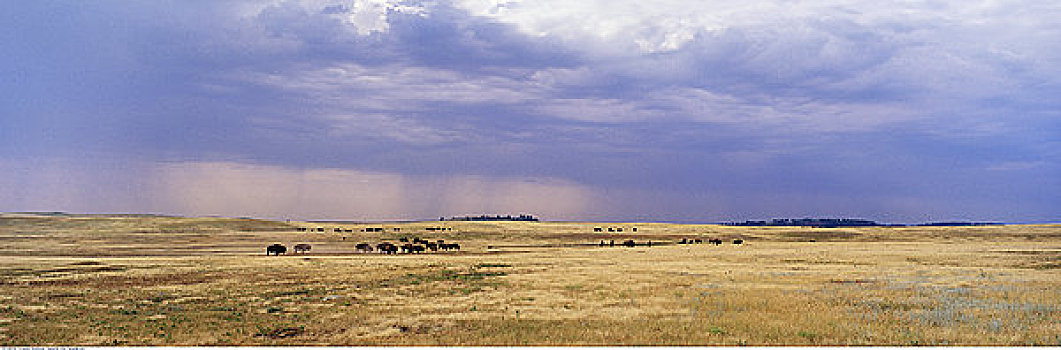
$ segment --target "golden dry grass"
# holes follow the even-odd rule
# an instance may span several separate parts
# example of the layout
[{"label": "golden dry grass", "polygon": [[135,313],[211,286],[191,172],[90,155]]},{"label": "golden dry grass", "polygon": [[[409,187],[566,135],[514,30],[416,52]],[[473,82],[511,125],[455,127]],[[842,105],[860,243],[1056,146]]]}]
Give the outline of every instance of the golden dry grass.
[{"label": "golden dry grass", "polygon": [[[356,230],[374,225],[289,223],[243,219],[130,216],[2,215],[0,222],[0,344],[7,345],[794,345],[1061,345],[1061,225],[926,228],[841,228],[837,229],[728,227],[708,225],[491,222],[438,222],[386,224],[387,232],[366,234]],[[355,243],[397,239],[403,235],[460,242],[461,252],[408,255],[357,254]],[[726,245],[670,245],[628,248],[571,245],[610,239],[667,242],[693,237],[726,239]],[[273,242],[313,244],[311,254],[265,257],[263,248]],[[293,232],[299,226],[351,228],[354,233]],[[593,232],[592,227],[626,227],[623,233]],[[450,226],[452,231],[426,232],[423,227]],[[743,237],[748,243],[737,247],[728,241]],[[549,248],[531,245],[569,245]]]}]

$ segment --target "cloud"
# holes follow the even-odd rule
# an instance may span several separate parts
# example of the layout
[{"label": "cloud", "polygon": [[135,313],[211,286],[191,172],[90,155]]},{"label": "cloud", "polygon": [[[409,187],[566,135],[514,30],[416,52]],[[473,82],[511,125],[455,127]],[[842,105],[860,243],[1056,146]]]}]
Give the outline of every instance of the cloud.
[{"label": "cloud", "polygon": [[[466,1],[431,3],[353,2],[345,5],[319,2],[288,2],[264,8],[256,19],[283,32],[292,32],[317,59],[312,63],[291,65],[269,75],[286,85],[285,91],[317,93],[313,100],[335,101],[347,96],[350,108],[390,113],[437,104],[460,103],[504,110],[522,101],[539,115],[583,121],[615,122],[665,118],[689,120],[758,122],[795,121],[801,130],[860,130],[900,122],[937,120],[935,128],[971,127],[989,124],[1007,111],[998,111],[990,117],[953,122],[977,111],[977,101],[1023,99],[1043,93],[1024,88],[1056,73],[1057,55],[1030,44],[1059,29],[1039,13],[982,3],[882,4],[845,1],[809,1],[785,4],[736,2],[689,3],[669,0],[648,5],[633,2],[520,2]],[[1021,28],[1028,36],[998,35],[990,28],[1009,28],[1015,18],[1027,20]],[[357,12],[372,13],[373,25],[334,19]],[[356,33],[336,29],[304,28],[303,22],[351,27]],[[320,51],[331,46],[333,61],[320,65]],[[273,11],[306,19],[271,19]],[[1039,4],[1029,6],[1049,13],[1057,8]],[[448,118],[446,111],[433,118]],[[667,105],[680,99],[681,106]],[[1044,95],[1038,101],[1050,104]]]},{"label": "cloud", "polygon": [[[431,206],[395,201],[377,215],[398,208],[426,214],[451,204],[459,208],[517,207],[510,203],[541,201],[547,195],[582,203],[616,203],[618,197],[652,205],[613,207],[616,213],[665,217],[669,211],[693,218],[701,207],[721,216],[752,212],[801,213],[807,201],[824,211],[859,206],[869,212],[905,207],[920,197],[943,213],[956,213],[969,201],[989,202],[973,208],[981,213],[1022,206],[1028,212],[1056,212],[1057,202],[1041,195],[1055,188],[1061,88],[1060,5],[1047,2],[936,1],[932,2],[825,0],[779,2],[733,1],[413,1],[311,0],[69,5],[30,2],[1,4],[0,20],[11,29],[0,34],[0,74],[15,81],[0,88],[0,159],[102,159],[183,164],[172,171],[201,181],[170,179],[168,183],[214,189],[239,178],[265,187],[293,181],[318,182],[337,193],[356,187],[316,170],[377,182],[397,198],[418,190]],[[90,166],[37,165],[0,172],[12,190],[24,183],[39,187],[70,181],[89,187],[106,178],[52,174],[35,179],[28,168],[94,174]],[[299,208],[254,206],[292,195],[249,193],[246,200],[229,199],[198,193],[223,208],[252,207],[264,214]],[[32,207],[85,197],[73,191],[20,196],[19,205]],[[474,195],[431,192],[432,183]],[[1013,195],[980,193],[977,188],[1003,188]],[[108,209],[135,197],[114,195]],[[120,187],[96,186],[103,192],[131,193]],[[555,188],[591,188],[586,192],[549,192]],[[156,167],[143,165],[141,175],[153,178]],[[235,196],[248,190],[234,183]]]},{"label": "cloud", "polygon": [[426,9],[422,6],[415,6],[404,5],[398,1],[364,1],[354,2],[349,10],[342,5],[333,5],[324,9],[324,13],[328,13],[328,9],[337,12],[345,12],[347,23],[357,28],[357,33],[361,35],[368,35],[374,32],[386,32],[390,27],[388,19],[388,15],[392,13],[412,14],[424,16]]},{"label": "cloud", "polygon": [[853,93],[865,94],[865,98],[907,99],[928,93],[928,98],[966,96],[969,100],[1012,93],[1016,79],[1033,79],[1029,71],[1056,78],[1058,57],[1047,37],[1061,28],[1043,15],[1060,11],[1056,5],[1030,2],[1001,6],[991,2],[898,3],[842,1],[805,1],[784,3],[731,1],[692,3],[686,1],[618,2],[511,1],[503,2],[468,0],[457,3],[472,14],[515,25],[527,35],[557,37],[607,69],[646,80],[657,79],[726,91],[733,86],[829,99],[851,98]]},{"label": "cloud", "polygon": [[637,102],[617,99],[555,99],[536,106],[536,109],[544,114],[561,118],[602,123],[611,123],[641,121],[658,117],[661,115],[660,111],[640,107]]},{"label": "cloud", "polygon": [[544,178],[499,178],[479,176],[409,176],[392,173],[369,172],[350,169],[297,169],[236,163],[178,163],[163,165],[155,181],[164,189],[163,201],[176,211],[201,215],[247,215],[267,217],[330,218],[335,219],[388,220],[429,219],[434,217],[478,213],[533,213],[554,218],[574,218],[590,209],[587,197],[590,192],[582,186],[568,181]]},{"label": "cloud", "polygon": [[593,191],[586,186],[565,180],[539,177],[437,176],[411,176],[403,174],[332,168],[301,169],[233,162],[175,162],[161,163],[120,160],[91,164],[80,160],[44,159],[40,160],[0,160],[0,171],[7,175],[0,180],[0,188],[6,195],[0,199],[0,211],[55,210],[73,212],[140,212],[194,215],[250,216],[263,218],[385,220],[431,219],[440,216],[492,213],[532,213],[553,219],[574,219],[593,210]]},{"label": "cloud", "polygon": [[[522,102],[537,97],[534,91],[515,79],[505,76],[481,76],[450,70],[392,65],[371,67],[352,63],[345,63],[329,66],[295,67],[281,74],[264,74],[252,72],[245,78],[249,81],[278,88],[291,93],[307,95],[320,101],[342,104],[350,103],[360,107],[399,111],[410,108],[426,109],[426,105],[443,102],[460,104],[489,103],[501,104]],[[393,104],[373,105],[369,103],[390,102]]]}]

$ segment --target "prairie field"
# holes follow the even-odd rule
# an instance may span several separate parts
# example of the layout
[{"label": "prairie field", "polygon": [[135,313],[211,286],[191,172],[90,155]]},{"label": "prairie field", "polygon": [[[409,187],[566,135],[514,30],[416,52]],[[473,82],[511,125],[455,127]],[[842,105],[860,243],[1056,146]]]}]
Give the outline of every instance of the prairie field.
[{"label": "prairie field", "polygon": [[[224,218],[196,218],[126,215],[1,214],[0,229],[0,345],[794,345],[1061,345],[1061,225],[836,228],[748,227],[646,223],[507,222],[310,223]],[[391,255],[359,252],[354,245],[415,237],[459,243],[460,250]],[[276,242],[289,247],[286,255],[266,256],[265,247]],[[680,239],[723,239],[723,244],[676,244]],[[299,242],[313,245],[309,253],[293,254],[290,248]],[[295,231],[297,227],[324,228],[324,232]],[[360,232],[367,227],[384,227],[383,232]],[[621,243],[633,239],[638,246],[622,247]]]}]

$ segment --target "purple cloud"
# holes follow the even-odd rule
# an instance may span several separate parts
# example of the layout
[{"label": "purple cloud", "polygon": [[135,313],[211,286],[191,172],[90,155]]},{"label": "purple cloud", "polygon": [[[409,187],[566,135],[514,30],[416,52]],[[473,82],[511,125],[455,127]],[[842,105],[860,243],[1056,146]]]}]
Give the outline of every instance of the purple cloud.
[{"label": "purple cloud", "polygon": [[[0,199],[0,210],[61,209],[200,213],[281,215],[303,193],[354,193],[360,183],[302,181],[298,188],[284,186],[292,175],[332,170],[347,174],[376,174],[390,205],[357,217],[401,218],[461,213],[446,210],[519,210],[518,201],[540,211],[547,196],[571,198],[570,212],[549,212],[556,219],[624,219],[705,221],[805,215],[855,216],[894,221],[948,220],[1057,221],[1059,189],[1061,61],[1057,5],[1040,3],[946,2],[903,4],[823,0],[788,3],[725,1],[712,3],[609,1],[453,1],[433,2],[376,0],[176,3],[14,3],[2,5],[0,17],[11,29],[0,34],[0,72],[13,83],[0,85],[0,172],[13,196]],[[98,161],[153,172],[192,168],[181,181],[222,189],[226,174],[269,173],[284,194],[262,200],[194,199],[147,187],[133,177],[112,177],[122,166],[92,168]],[[74,174],[75,180],[41,181],[31,175],[43,161],[49,174]],[[470,197],[431,186],[469,188]],[[100,185],[99,201],[79,189]],[[238,186],[229,197],[258,198]],[[523,183],[550,183],[561,195]],[[99,184],[109,178],[120,179],[130,186]],[[35,196],[33,188],[52,188]],[[437,204],[423,206],[411,197]]]}]

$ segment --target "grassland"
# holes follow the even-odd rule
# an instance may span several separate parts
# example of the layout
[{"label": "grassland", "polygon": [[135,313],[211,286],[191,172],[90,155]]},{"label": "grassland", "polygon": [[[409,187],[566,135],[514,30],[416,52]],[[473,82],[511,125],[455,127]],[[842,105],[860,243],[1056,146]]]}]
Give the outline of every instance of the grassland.
[{"label": "grassland", "polygon": [[[386,233],[361,233],[360,228],[377,225],[290,223],[248,219],[2,214],[0,226],[0,345],[743,345],[1061,345],[1061,225],[1029,225],[971,227],[822,229],[696,225],[493,222],[437,222],[386,224]],[[403,235],[461,243],[461,252],[397,255],[358,254],[353,247],[357,242],[395,241]],[[662,245],[629,248],[573,245],[610,240],[669,242],[692,237],[726,239],[726,245]],[[274,243],[312,243],[310,254],[265,257],[264,246]],[[329,228],[325,233],[295,232],[297,226]],[[627,227],[622,233],[592,232],[597,227]],[[427,232],[424,227],[449,226],[451,231]],[[350,228],[353,233],[334,233],[333,227]],[[743,246],[728,242],[743,237]]]}]

